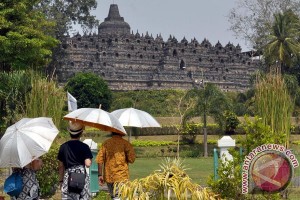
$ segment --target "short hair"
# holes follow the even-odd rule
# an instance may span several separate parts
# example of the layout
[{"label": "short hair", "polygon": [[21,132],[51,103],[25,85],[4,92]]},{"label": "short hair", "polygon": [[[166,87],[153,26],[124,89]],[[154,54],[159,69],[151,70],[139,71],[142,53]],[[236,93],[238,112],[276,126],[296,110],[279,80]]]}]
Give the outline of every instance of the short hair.
[{"label": "short hair", "polygon": [[111,135],[115,135],[124,136],[116,132],[111,132]]},{"label": "short hair", "polygon": [[73,139],[75,139],[80,138],[83,132],[83,131],[80,132],[76,134],[73,134],[69,133],[70,137]]}]

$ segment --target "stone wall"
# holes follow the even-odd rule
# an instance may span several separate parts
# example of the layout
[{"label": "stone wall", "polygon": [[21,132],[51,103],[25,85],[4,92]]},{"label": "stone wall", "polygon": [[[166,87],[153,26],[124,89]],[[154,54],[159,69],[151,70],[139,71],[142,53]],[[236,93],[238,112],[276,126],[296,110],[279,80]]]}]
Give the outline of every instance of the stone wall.
[{"label": "stone wall", "polygon": [[[252,74],[258,69],[259,61],[252,59],[248,53],[242,53],[241,49],[239,45],[235,46],[230,43],[223,47],[219,42],[213,46],[206,38],[200,43],[195,39],[188,41],[184,38],[180,41],[171,35],[166,42],[159,34],[155,38],[150,34],[128,33],[124,31],[124,27],[130,26],[125,22],[120,22],[120,16],[111,16],[105,20],[105,26],[100,25],[99,30],[99,34],[87,35],[82,35],[78,34],[72,37],[66,37],[65,43],[61,45],[66,55],[62,61],[59,69],[57,69],[57,74],[60,82],[63,83],[75,74],[79,72],[94,72],[108,82],[109,86],[112,90],[133,90],[168,89],[172,88],[177,89],[189,89],[204,81],[204,83],[209,82],[217,84],[223,91],[244,91],[250,87],[249,80]],[[119,25],[121,30],[110,33],[106,31],[111,30],[109,26],[113,26],[116,31]],[[117,19],[119,24],[115,25],[108,20]],[[106,30],[101,32],[101,26]],[[114,15],[119,12],[113,11]]]}]

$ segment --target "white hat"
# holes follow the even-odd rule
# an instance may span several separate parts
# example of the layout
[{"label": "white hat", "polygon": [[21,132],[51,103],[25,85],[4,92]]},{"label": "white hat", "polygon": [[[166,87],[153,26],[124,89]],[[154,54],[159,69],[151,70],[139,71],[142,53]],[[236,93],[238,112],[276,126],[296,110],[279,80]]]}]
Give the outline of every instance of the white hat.
[{"label": "white hat", "polygon": [[83,125],[77,122],[71,122],[70,120],[69,125],[70,126],[66,129],[68,130],[70,134],[75,135],[82,132],[84,127]]}]

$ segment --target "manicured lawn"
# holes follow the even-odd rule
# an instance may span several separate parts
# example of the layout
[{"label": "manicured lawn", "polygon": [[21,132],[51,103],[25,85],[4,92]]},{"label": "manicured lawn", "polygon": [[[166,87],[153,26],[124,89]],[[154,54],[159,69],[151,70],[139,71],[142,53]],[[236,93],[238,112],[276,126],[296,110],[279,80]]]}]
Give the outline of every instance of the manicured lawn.
[{"label": "manicured lawn", "polygon": [[[206,186],[206,182],[208,178],[209,175],[213,174],[213,160],[212,156],[207,158],[187,158],[183,159],[183,163],[186,168],[189,168],[186,172],[192,180],[194,182],[199,184],[203,186]],[[142,178],[147,176],[156,170],[160,170],[160,164],[164,163],[164,158],[137,158],[135,162],[135,163],[130,165],[130,179],[133,180],[138,178]]]}]

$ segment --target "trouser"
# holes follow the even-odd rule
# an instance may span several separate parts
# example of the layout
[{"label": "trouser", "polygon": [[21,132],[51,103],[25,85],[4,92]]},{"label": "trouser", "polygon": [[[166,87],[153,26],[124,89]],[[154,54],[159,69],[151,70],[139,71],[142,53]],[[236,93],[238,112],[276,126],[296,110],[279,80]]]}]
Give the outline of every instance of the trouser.
[{"label": "trouser", "polygon": [[114,194],[114,190],[114,183],[107,183],[108,190],[110,194],[112,200],[120,200],[120,198],[118,196],[118,191],[117,189]]}]

